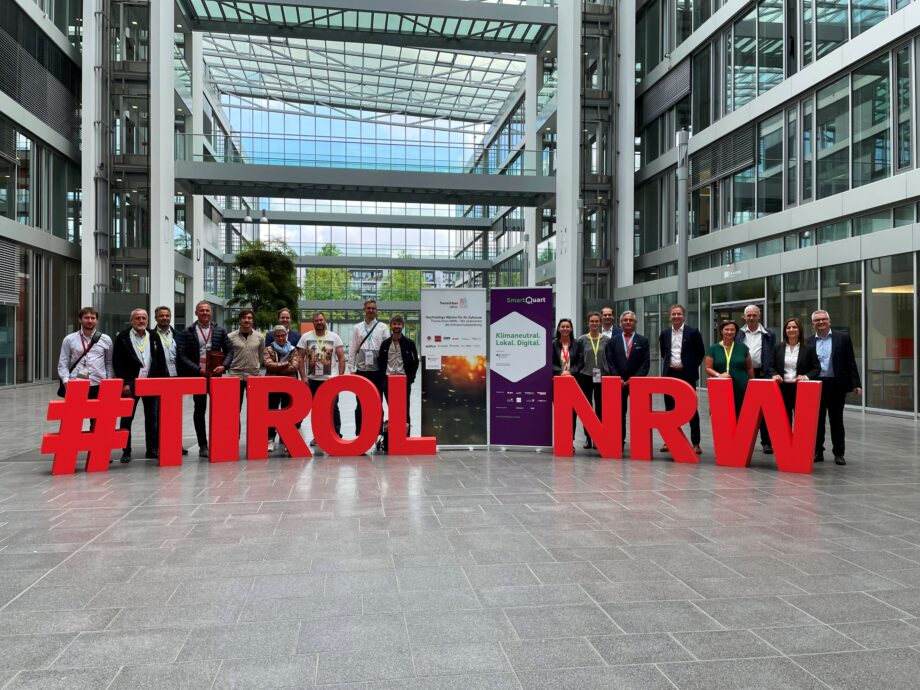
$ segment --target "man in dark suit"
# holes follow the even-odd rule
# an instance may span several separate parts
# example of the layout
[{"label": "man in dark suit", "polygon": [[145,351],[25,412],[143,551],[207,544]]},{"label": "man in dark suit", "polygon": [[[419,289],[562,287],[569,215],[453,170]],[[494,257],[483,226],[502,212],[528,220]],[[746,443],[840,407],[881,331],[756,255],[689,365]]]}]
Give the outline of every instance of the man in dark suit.
[{"label": "man in dark suit", "polygon": [[852,342],[848,334],[841,331],[831,332],[831,320],[827,311],[819,310],[812,313],[812,324],[816,334],[808,338],[808,343],[816,349],[821,368],[820,378],[822,386],[814,462],[823,462],[826,418],[830,420],[832,447],[835,463],[839,465],[845,465],[845,431],[843,417],[846,395],[849,391],[861,396],[862,390]]},{"label": "man in dark suit", "polygon": [[[122,395],[133,399],[134,403],[130,417],[122,417],[120,424],[120,428],[128,431],[128,441],[121,458],[121,463],[126,464],[132,460],[131,429],[139,400],[135,393],[135,380],[150,377],[154,362],[160,355],[155,352],[163,347],[161,342],[148,327],[148,313],[142,309],[135,309],[130,316],[131,327],[122,331],[116,336],[113,347],[113,366],[115,377],[124,380]],[[158,401],[156,397],[145,396],[141,398],[144,406],[145,428],[146,458],[158,458]]]},{"label": "man in dark suit", "polygon": [[[759,307],[753,304],[746,307],[744,311],[744,319],[745,323],[736,334],[735,341],[743,343],[748,347],[752,361],[755,378],[771,378],[774,372],[772,360],[776,341],[775,333],[764,327],[761,321],[761,311]],[[773,451],[765,421],[761,420],[760,435],[763,452],[768,455],[773,453]]]},{"label": "man in dark suit", "polygon": [[[662,375],[681,379],[696,389],[701,364],[705,355],[705,348],[700,330],[686,324],[686,308],[680,304],[676,304],[671,307],[669,315],[671,326],[662,331],[659,338],[659,346],[662,359]],[[699,413],[695,412],[690,422],[691,440],[695,454],[699,455],[703,452],[700,445],[701,437]],[[674,409],[675,404],[671,396],[665,396],[665,406],[668,411]],[[667,448],[663,447],[661,452],[666,452]]]},{"label": "man in dark suit", "polygon": [[[177,333],[171,324],[171,309],[166,306],[155,307],[154,314],[156,325],[153,333],[161,346],[153,351],[153,360],[150,374],[152,378],[178,377],[177,360],[179,351],[181,347],[181,333]],[[188,455],[188,450],[183,446],[181,455]]]},{"label": "man in dark suit", "polygon": [[[178,349],[177,370],[179,376],[208,376],[212,374],[207,371],[207,352],[213,350],[221,351],[225,356],[228,351],[227,334],[226,330],[211,321],[211,305],[206,301],[197,303],[195,312],[197,320],[184,332],[182,342]],[[208,401],[207,394],[193,396],[194,404],[193,419],[199,447],[199,457],[208,458],[208,439],[205,418]],[[212,373],[219,376],[224,372],[224,366],[217,366]]]},{"label": "man in dark suit", "polygon": [[650,346],[647,338],[635,333],[637,318],[633,311],[624,311],[620,318],[621,333],[614,337],[607,345],[606,354],[609,374],[613,376],[619,376],[623,382],[621,393],[621,440],[625,447],[626,429],[625,424],[628,404],[629,382],[631,378],[647,376],[650,369]]}]

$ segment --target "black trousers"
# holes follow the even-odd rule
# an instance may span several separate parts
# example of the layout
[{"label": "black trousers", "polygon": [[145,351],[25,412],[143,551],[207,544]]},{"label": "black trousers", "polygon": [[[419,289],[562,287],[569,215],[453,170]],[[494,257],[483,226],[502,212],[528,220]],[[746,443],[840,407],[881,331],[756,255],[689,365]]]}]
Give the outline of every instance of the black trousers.
[{"label": "black trousers", "polygon": [[[699,445],[701,441],[700,421],[698,409],[694,414],[689,423],[690,424],[691,440],[692,445]],[[677,378],[686,382],[696,389],[697,378],[691,378],[684,372],[669,371],[665,376]],[[675,407],[675,403],[672,397],[666,395],[664,398],[666,411],[672,411]],[[696,370],[694,370],[693,374],[696,374]]]},{"label": "black trousers", "polygon": [[[602,417],[602,383],[594,383],[592,375],[576,374],[579,386],[589,403],[593,402],[593,407],[599,419]],[[586,440],[591,440],[586,428],[585,430]],[[574,423],[573,425],[573,433],[574,431]]]},{"label": "black trousers", "polygon": [[[333,419],[334,429],[337,435],[341,437],[341,418],[339,406],[339,398],[336,396],[333,409]],[[327,382],[324,380],[320,380],[308,379],[308,383],[312,396],[316,394],[322,384]]]},{"label": "black trousers", "polygon": [[132,437],[131,428],[139,403],[143,401],[145,421],[145,440],[147,452],[158,450],[158,398],[150,396],[139,397],[135,395],[135,381],[128,381],[125,385],[129,387],[129,397],[134,400],[131,416],[121,418],[120,428],[128,431],[128,440],[125,450],[130,454],[132,443]]},{"label": "black trousers", "polygon": [[[772,445],[770,439],[765,420],[761,419],[760,432],[761,445],[764,446]],[[755,379],[763,378],[762,375],[763,371],[762,368],[754,368]],[[735,414],[740,417],[740,406]]]},{"label": "black trousers", "polygon": [[[406,414],[407,436],[411,429],[410,407],[411,393],[411,384],[408,383],[408,379],[406,379]],[[389,385],[389,377],[384,377],[383,394],[389,407],[389,397],[388,393]]]},{"label": "black trousers", "polygon": [[[200,449],[207,449],[208,443],[206,416],[208,401],[208,393],[193,396],[193,421],[198,443]],[[205,376],[206,386],[206,392],[210,387],[210,378]]]},{"label": "black trousers", "polygon": [[[356,371],[355,373],[360,376],[369,380],[375,387],[382,397],[382,385],[381,376],[379,371]],[[360,435],[362,423],[362,412],[360,403],[357,403],[355,411],[355,429],[356,437]]]},{"label": "black trousers", "polygon": [[784,381],[781,385],[781,390],[784,406],[790,425],[793,423],[797,389],[797,384]]},{"label": "black trousers", "polygon": [[622,386],[621,393],[621,444],[625,445],[627,432],[626,421],[628,405],[629,392],[629,388],[626,384]]},{"label": "black trousers", "polygon": [[[280,392],[276,393],[269,393],[268,398],[268,404],[269,410],[276,410],[281,409],[291,404],[290,396],[287,393]],[[272,427],[268,427],[268,440],[273,441],[276,434],[276,428]],[[295,426],[299,430],[301,427],[301,422],[297,422]]]},{"label": "black trousers", "polygon": [[845,456],[845,432],[843,416],[846,394],[837,379],[833,377],[821,377],[822,385],[815,453],[824,453],[825,447],[826,421],[830,420],[832,451],[834,456]]}]

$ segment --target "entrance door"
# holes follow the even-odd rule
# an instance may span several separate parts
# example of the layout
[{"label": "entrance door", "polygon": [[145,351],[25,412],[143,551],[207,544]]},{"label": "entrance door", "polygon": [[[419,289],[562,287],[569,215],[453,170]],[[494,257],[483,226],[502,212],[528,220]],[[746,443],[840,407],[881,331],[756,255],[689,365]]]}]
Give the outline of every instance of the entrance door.
[{"label": "entrance door", "polygon": [[763,322],[766,318],[765,309],[765,299],[755,299],[742,302],[720,303],[712,306],[712,321],[711,342],[714,343],[721,341],[719,326],[723,320],[732,320],[737,324],[739,329],[744,325],[744,311],[747,306],[754,305],[760,308]]}]

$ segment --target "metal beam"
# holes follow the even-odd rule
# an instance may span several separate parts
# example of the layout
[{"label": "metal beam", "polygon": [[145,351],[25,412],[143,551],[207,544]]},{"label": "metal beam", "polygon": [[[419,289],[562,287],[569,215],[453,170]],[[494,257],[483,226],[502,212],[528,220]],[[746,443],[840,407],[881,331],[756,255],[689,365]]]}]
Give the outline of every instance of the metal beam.
[{"label": "metal beam", "polygon": [[[277,211],[267,210],[267,214],[270,223],[294,225],[349,227],[375,227],[465,230],[490,230],[493,222],[488,218],[424,216],[415,216],[351,213],[326,213],[291,211]],[[247,214],[246,210],[227,209],[222,212],[224,221],[242,222]]]},{"label": "metal beam", "polygon": [[411,202],[465,205],[519,206],[524,207],[543,205],[554,195],[556,177],[549,176],[508,175],[391,171],[186,161],[175,161],[175,180],[187,193],[220,196],[266,197]]},{"label": "metal beam", "polygon": [[[318,267],[364,269],[411,269],[452,271],[475,270],[490,270],[493,266],[493,262],[487,259],[444,259],[417,257],[401,258],[381,257],[331,256],[299,255],[292,259],[297,267]],[[225,265],[232,265],[236,263],[237,254],[224,254],[222,260]]]}]

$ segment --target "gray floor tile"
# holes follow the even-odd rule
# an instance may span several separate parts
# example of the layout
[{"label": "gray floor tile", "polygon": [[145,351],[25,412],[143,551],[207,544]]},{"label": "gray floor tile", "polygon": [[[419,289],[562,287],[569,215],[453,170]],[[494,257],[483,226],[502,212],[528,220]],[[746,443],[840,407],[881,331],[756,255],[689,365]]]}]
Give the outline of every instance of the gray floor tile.
[{"label": "gray floor tile", "polygon": [[700,595],[681,581],[672,579],[670,580],[654,580],[643,582],[611,582],[586,583],[582,585],[585,590],[596,602],[604,603],[701,599]]},{"label": "gray floor tile", "polygon": [[483,643],[440,645],[413,645],[412,653],[416,674],[420,676],[498,673],[511,671],[510,666],[498,642]]},{"label": "gray floor tile", "polygon": [[613,634],[621,632],[618,627],[598,605],[585,605],[583,606],[554,606],[509,608],[505,611],[520,639],[543,639],[559,637],[571,637]]},{"label": "gray floor tile", "polygon": [[518,675],[524,688],[540,689],[545,688],[561,688],[575,690],[607,690],[611,688],[626,690],[673,690],[673,686],[661,672],[653,666],[642,665],[638,666],[617,666],[613,667],[549,670],[519,672]]},{"label": "gray floor tile", "polygon": [[210,687],[217,675],[220,665],[219,661],[129,666],[123,666],[109,688],[109,690],[134,690],[138,688],[148,688],[186,690],[193,690]]},{"label": "gray floor tile", "polygon": [[35,586],[23,592],[6,606],[5,611],[32,610],[67,610],[82,609],[102,590],[103,586],[98,584],[55,587],[45,587]]},{"label": "gray floor tile", "polygon": [[252,578],[246,577],[228,577],[220,576],[204,579],[187,579],[178,584],[167,603],[169,607],[210,605],[227,606],[243,605],[252,587]]},{"label": "gray floor tile", "polygon": [[[458,591],[416,590],[410,592],[383,594],[363,594],[363,610],[365,614],[382,613],[455,611],[460,610],[481,609],[482,605],[474,593]],[[347,609],[341,613],[348,613]]]},{"label": "gray floor tile", "polygon": [[73,634],[47,634],[45,635],[12,635],[0,636],[0,668],[14,670],[38,669],[49,665],[77,636]]},{"label": "gray floor tile", "polygon": [[471,586],[463,569],[459,566],[445,566],[430,568],[402,568],[395,571],[400,592],[410,592],[418,590],[457,591],[471,593]]},{"label": "gray floor tile", "polygon": [[338,650],[348,650],[375,646],[383,648],[406,649],[410,646],[407,638],[405,621],[402,614],[378,614],[374,615],[351,616],[306,620],[302,622],[297,647],[297,654]]},{"label": "gray floor tile", "polygon": [[373,681],[366,684],[366,690],[521,690],[521,685],[516,676],[510,672],[506,674],[488,674],[445,676],[439,676],[411,679],[403,679],[396,681]]},{"label": "gray floor tile", "polygon": [[569,563],[534,563],[529,566],[542,584],[592,583],[609,582],[608,578],[591,563],[583,562],[573,562]]},{"label": "gray floor tile", "polygon": [[920,588],[909,588],[911,589],[876,591],[871,592],[872,597],[888,604],[914,617],[920,617]]},{"label": "gray floor tile", "polygon": [[316,671],[316,656],[311,654],[286,657],[278,657],[270,659],[229,659],[222,662],[219,673],[213,685],[214,690],[248,690],[252,688],[266,688],[311,686],[314,682]]},{"label": "gray floor tile", "polygon": [[780,577],[766,576],[762,577],[708,578],[696,578],[684,580],[686,584],[707,599],[742,597],[771,596],[786,594],[796,594],[803,593],[803,589]]},{"label": "gray floor tile", "polygon": [[167,581],[163,582],[123,583],[109,583],[87,603],[86,608],[128,608],[165,605],[176,588],[176,583]]},{"label": "gray floor tile", "polygon": [[500,587],[507,587],[533,585],[538,585],[539,581],[533,571],[525,564],[501,564],[497,565],[470,565],[463,568],[469,581],[476,590]]},{"label": "gray floor tile", "polygon": [[501,643],[507,657],[515,671],[519,672],[528,670],[598,666],[603,665],[603,659],[585,638],[556,638],[548,640],[532,639],[520,642],[505,641]]},{"label": "gray floor tile", "polygon": [[787,658],[776,657],[761,659],[745,659],[725,661],[708,661],[685,663],[664,664],[658,667],[680,690],[735,690],[742,688],[749,690],[826,690],[826,686]]},{"label": "gray floor tile", "polygon": [[349,683],[361,681],[385,680],[414,677],[412,657],[408,650],[369,648],[343,651],[323,652],[318,654],[316,685],[336,683]]},{"label": "gray floor tile", "polygon": [[721,629],[721,625],[691,603],[682,601],[642,602],[605,604],[602,606],[623,631],[627,633],[694,631]]},{"label": "gray floor tile", "polygon": [[753,597],[751,598],[741,598],[697,601],[697,605],[724,626],[730,628],[743,628],[806,625],[816,624],[818,620],[778,597]]},{"label": "gray floor tile", "polygon": [[205,627],[221,625],[231,625],[237,622],[240,615],[240,606],[214,605],[186,605],[188,606],[129,608],[121,609],[107,627],[106,630],[123,630],[174,627],[188,629],[194,627]]},{"label": "gray floor tile", "polygon": [[850,651],[861,649],[860,645],[855,641],[832,628],[824,625],[811,625],[795,627],[758,628],[753,632],[786,655]]},{"label": "gray floor tile", "polygon": [[111,668],[71,669],[60,670],[56,669],[46,670],[22,671],[7,685],[0,685],[5,690],[102,690],[111,687],[111,683],[119,670],[116,666]]},{"label": "gray floor tile", "polygon": [[423,613],[407,613],[405,617],[408,629],[409,639],[413,644],[426,644],[434,640],[444,643],[459,643],[516,640],[517,636],[513,627],[503,611],[498,609],[487,609],[479,611],[455,611],[443,612],[436,617]]},{"label": "gray floor tile", "polygon": [[248,601],[239,614],[239,622],[258,622],[284,620],[304,620],[337,616],[358,615],[362,614],[362,599],[359,595],[327,597],[323,596],[288,598],[273,598]]},{"label": "gray floor tile", "polygon": [[290,621],[268,623],[249,623],[230,626],[221,626],[193,628],[176,660],[181,661],[259,657],[285,657],[294,653],[299,627],[298,623]]},{"label": "gray floor tile", "polygon": [[613,582],[644,581],[652,580],[671,579],[673,575],[660,566],[647,559],[631,559],[629,560],[617,560],[594,562],[595,567],[603,573],[607,578]]},{"label": "gray floor tile", "polygon": [[44,634],[53,633],[73,633],[105,629],[119,612],[118,609],[95,609],[93,610],[38,611],[6,611],[0,612],[0,635]]},{"label": "gray floor tile", "polygon": [[829,685],[840,690],[862,690],[872,688],[891,690],[915,690],[920,669],[920,651],[911,648],[899,649],[850,652],[846,653],[803,656],[794,657],[796,662]]},{"label": "gray floor tile", "polygon": [[673,633],[674,638],[699,660],[735,659],[761,657],[779,656],[780,652],[757,637],[749,631],[743,630],[727,630],[684,633]]},{"label": "gray floor tile", "polygon": [[848,593],[820,594],[813,595],[787,596],[783,599],[825,623],[831,624],[867,621],[889,620],[905,617],[903,612],[878,600],[862,592]]},{"label": "gray floor tile", "polygon": [[866,571],[844,574],[830,574],[787,577],[788,581],[806,592],[814,594],[867,591],[892,589],[898,586],[897,582],[889,577]]},{"label": "gray floor tile", "polygon": [[113,631],[81,633],[54,662],[54,668],[81,668],[97,666],[132,665],[148,663],[168,663],[174,661],[189,633],[188,629],[153,629],[140,631]]},{"label": "gray floor tile", "polygon": [[592,600],[586,592],[578,585],[537,585],[533,586],[520,586],[485,588],[477,590],[476,594],[484,607],[507,607],[526,606],[591,604]]},{"label": "gray floor tile", "polygon": [[611,665],[657,663],[692,660],[693,656],[670,635],[666,633],[640,633],[589,638],[590,642],[598,651],[606,662]]},{"label": "gray floor tile", "polygon": [[913,618],[910,622],[898,620],[836,624],[832,627],[869,649],[880,648],[920,646],[920,627],[910,624],[920,622]]}]

